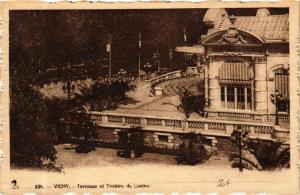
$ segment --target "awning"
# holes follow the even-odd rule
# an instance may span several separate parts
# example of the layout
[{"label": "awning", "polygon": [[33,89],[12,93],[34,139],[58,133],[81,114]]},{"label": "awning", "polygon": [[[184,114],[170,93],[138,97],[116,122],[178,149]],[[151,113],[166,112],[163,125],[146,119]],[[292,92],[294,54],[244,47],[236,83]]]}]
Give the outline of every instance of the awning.
[{"label": "awning", "polygon": [[234,60],[230,60],[232,61],[226,61],[221,67],[219,71],[219,83],[221,84],[228,85],[249,85],[252,83],[251,82],[249,78],[249,68],[247,64],[240,61]]},{"label": "awning", "polygon": [[175,51],[178,52],[186,53],[195,54],[204,54],[204,47],[200,45],[196,45],[198,46],[179,46],[175,48]]}]

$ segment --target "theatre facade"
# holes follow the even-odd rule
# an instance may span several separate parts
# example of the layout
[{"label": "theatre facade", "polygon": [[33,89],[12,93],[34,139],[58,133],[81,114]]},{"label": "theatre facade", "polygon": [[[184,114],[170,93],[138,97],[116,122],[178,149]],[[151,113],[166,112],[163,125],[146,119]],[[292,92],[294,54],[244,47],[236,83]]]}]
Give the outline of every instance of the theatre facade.
[{"label": "theatre facade", "polygon": [[199,44],[203,47],[203,54],[206,60],[205,66],[205,109],[207,117],[216,117],[237,120],[251,120],[265,122],[270,122],[275,121],[276,113],[278,113],[279,124],[289,123],[289,15],[271,15],[268,9],[263,8],[257,10],[256,16],[230,16],[225,9],[208,9],[203,21],[208,28],[207,34],[202,36]]}]

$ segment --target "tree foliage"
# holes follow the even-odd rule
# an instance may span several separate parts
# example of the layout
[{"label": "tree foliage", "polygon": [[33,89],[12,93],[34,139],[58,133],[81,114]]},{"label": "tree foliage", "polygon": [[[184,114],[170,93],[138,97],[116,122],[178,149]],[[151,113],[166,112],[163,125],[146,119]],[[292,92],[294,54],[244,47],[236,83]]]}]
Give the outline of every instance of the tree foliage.
[{"label": "tree foliage", "polygon": [[140,157],[144,154],[144,138],[145,136],[143,130],[139,127],[135,128],[133,128],[122,131],[119,132],[119,145],[122,150],[118,152],[118,156],[124,157],[127,158],[131,158],[133,153],[135,158]]},{"label": "tree foliage", "polygon": [[200,134],[191,133],[185,134],[187,135],[182,136],[183,140],[182,144],[180,144],[178,154],[176,158],[177,162],[177,164],[182,164],[195,165],[199,163],[205,162],[209,157],[208,151],[205,148],[202,142],[203,138]]},{"label": "tree foliage", "polygon": [[10,96],[11,94],[10,117],[10,134],[11,138],[10,145],[11,162],[13,166],[32,167],[40,167],[40,168],[48,166],[53,167],[56,157],[56,151],[54,147],[57,137],[53,126],[49,122],[49,118],[45,101],[40,93],[33,89],[21,80],[14,80],[18,82],[11,83],[11,88]]},{"label": "tree foliage", "polygon": [[256,159],[260,166],[262,170],[268,170],[285,167],[288,167],[290,162],[290,148],[288,147],[283,147],[284,142],[278,141],[267,141],[255,140],[248,144],[248,149],[247,149]]},{"label": "tree foliage", "polygon": [[135,73],[137,69],[138,53],[138,33],[142,33],[142,63],[152,58],[153,52],[159,50],[161,59],[167,63],[169,55],[168,51],[168,47],[174,47],[183,43],[183,28],[189,26],[193,23],[195,28],[188,28],[188,40],[189,44],[194,44],[196,40],[195,37],[200,37],[201,33],[205,30],[200,22],[205,10],[177,10],[76,10],[10,11],[10,63],[14,70],[22,70],[29,80],[35,82],[39,64],[42,71],[49,67],[60,67],[68,63],[74,64],[78,64],[84,61],[89,67],[100,59],[108,58],[106,51],[106,47],[109,33],[112,37],[112,63],[113,71],[115,72],[122,68]]}]

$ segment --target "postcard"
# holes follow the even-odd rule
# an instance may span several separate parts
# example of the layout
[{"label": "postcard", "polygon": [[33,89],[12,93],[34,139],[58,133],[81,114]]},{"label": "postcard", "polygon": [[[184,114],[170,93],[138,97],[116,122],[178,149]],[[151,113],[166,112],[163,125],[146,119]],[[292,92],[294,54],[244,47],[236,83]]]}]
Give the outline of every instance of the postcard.
[{"label": "postcard", "polygon": [[249,194],[299,194],[299,152],[297,148],[299,96],[298,91],[299,86],[298,73],[299,2],[294,1],[262,2],[227,2],[211,1],[194,3],[188,2],[133,2],[129,3],[79,2],[67,2],[9,1],[0,3],[1,28],[0,47],[2,52],[1,71],[1,148],[3,152],[0,179],[0,192],[7,194],[135,194],[147,193],[178,194],[196,193],[201,194],[228,194],[238,192]]}]

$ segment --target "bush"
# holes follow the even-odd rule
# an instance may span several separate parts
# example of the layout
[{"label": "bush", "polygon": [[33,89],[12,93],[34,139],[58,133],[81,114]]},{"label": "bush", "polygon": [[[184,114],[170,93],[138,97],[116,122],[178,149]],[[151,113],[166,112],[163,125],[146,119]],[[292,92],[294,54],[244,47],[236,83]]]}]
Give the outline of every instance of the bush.
[{"label": "bush", "polygon": [[143,131],[139,128],[132,128],[134,129],[129,129],[126,131],[120,131],[119,134],[119,143],[120,147],[122,150],[118,152],[118,156],[124,157],[126,158],[130,158],[132,153],[134,153],[134,156],[137,157],[141,157],[144,153],[145,149],[144,148],[144,135]]},{"label": "bush", "polygon": [[202,139],[201,135],[198,135],[194,133],[190,133],[184,136],[183,137],[184,140],[183,143],[179,146],[179,150],[177,158],[176,156],[177,164],[181,164],[196,165],[197,163],[201,163],[205,161],[209,158],[208,152],[207,151],[202,143]]}]

